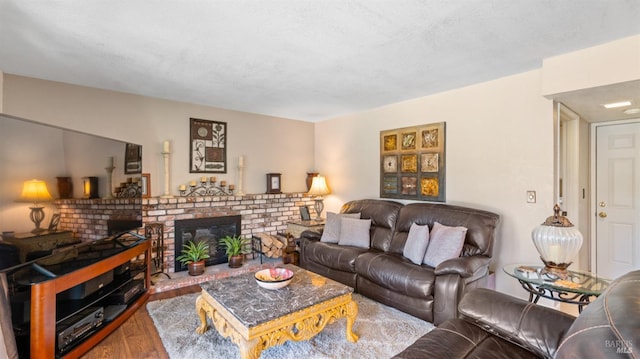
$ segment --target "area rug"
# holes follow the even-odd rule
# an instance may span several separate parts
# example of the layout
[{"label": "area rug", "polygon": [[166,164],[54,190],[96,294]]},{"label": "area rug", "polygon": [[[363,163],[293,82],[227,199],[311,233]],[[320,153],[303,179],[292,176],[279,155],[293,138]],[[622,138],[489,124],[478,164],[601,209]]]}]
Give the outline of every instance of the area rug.
[{"label": "area rug", "polygon": [[[354,300],[358,303],[359,311],[353,330],[359,337],[358,343],[347,342],[345,335],[346,320],[342,318],[329,325],[320,333],[308,341],[290,341],[280,346],[270,348],[262,352],[261,359],[289,359],[311,358],[315,359],[344,358],[389,358],[400,352],[420,337],[434,328],[432,324],[371,300],[355,293]],[[176,359],[223,358],[240,358],[238,347],[228,339],[220,336],[214,328],[210,328],[204,335],[195,334],[195,330],[199,323],[199,318],[195,311],[195,302],[199,292],[164,300],[154,301],[147,304],[148,311],[157,329],[163,344],[170,358]]]}]

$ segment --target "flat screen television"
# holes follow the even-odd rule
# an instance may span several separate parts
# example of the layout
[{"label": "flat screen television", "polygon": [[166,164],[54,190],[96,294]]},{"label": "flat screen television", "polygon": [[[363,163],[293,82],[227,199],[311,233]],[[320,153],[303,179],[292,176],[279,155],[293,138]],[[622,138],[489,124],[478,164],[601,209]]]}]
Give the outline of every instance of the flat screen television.
[{"label": "flat screen television", "polygon": [[[112,201],[107,210],[104,206],[92,206],[93,216],[102,220],[101,225],[95,225],[98,236],[87,236],[85,232],[76,231],[72,228],[58,227],[57,230],[71,230],[79,241],[91,241],[122,232],[132,231],[142,226],[141,192],[122,194],[117,193],[121,184],[123,189],[129,183],[141,180],[142,158],[142,146],[131,143],[53,126],[7,115],[0,114],[0,229],[3,237],[28,233],[34,230],[35,225],[30,216],[33,203],[20,201],[24,182],[34,179],[44,180],[53,200],[40,203],[44,208],[45,217],[40,225],[44,229],[48,229],[50,224],[55,224],[56,214],[66,216],[60,209],[60,204],[66,205],[74,199],[91,199],[97,202],[111,194],[118,199],[126,197],[126,201]],[[111,189],[107,168],[114,167],[111,176]],[[68,220],[59,222],[68,227],[70,222]],[[86,187],[91,185],[95,186],[89,192]],[[70,199],[66,203],[56,199]]]}]

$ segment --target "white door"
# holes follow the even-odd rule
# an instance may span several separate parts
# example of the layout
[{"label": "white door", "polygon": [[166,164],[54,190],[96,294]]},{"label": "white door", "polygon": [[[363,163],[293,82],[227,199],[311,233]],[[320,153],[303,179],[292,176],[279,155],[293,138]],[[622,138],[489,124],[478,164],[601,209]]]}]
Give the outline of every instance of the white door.
[{"label": "white door", "polygon": [[611,125],[604,125],[596,127],[596,243],[596,270],[598,275],[612,279],[635,269],[640,269],[640,122]]}]

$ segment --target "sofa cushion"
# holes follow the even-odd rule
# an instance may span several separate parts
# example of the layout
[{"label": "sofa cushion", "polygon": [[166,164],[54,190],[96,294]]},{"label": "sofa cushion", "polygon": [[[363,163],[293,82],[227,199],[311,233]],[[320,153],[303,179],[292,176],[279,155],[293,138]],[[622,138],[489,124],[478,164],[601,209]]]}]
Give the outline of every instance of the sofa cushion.
[{"label": "sofa cushion", "polygon": [[325,225],[323,229],[322,235],[320,241],[328,243],[337,243],[339,242],[341,226],[341,218],[345,217],[352,218],[360,218],[360,213],[339,214],[328,212],[326,221]]},{"label": "sofa cushion", "polygon": [[412,359],[470,358],[513,359],[536,358],[540,357],[516,345],[497,337],[470,323],[460,319],[451,319],[429,332],[393,358]]},{"label": "sofa cushion", "polygon": [[636,270],[620,277],[610,284],[606,291],[593,302],[589,304],[573,323],[564,337],[558,349],[557,358],[580,358],[595,357],[594,352],[600,355],[597,357],[626,358],[636,358],[640,351],[640,327],[638,317],[640,309],[640,270]]},{"label": "sofa cushion", "polygon": [[560,341],[574,321],[574,317],[568,314],[485,288],[476,288],[467,292],[458,305],[460,317],[488,331],[492,334],[521,346],[541,357],[555,357]]},{"label": "sofa cushion", "polygon": [[435,222],[431,231],[429,243],[424,258],[423,263],[435,268],[443,261],[454,258],[459,257],[463,246],[467,228],[459,226],[455,227],[445,226],[437,222]]},{"label": "sofa cushion", "polygon": [[424,258],[429,241],[429,229],[428,225],[423,225],[423,226],[413,223],[409,231],[407,239],[403,251],[403,255],[414,263],[420,265]]},{"label": "sofa cushion", "polygon": [[349,246],[339,246],[338,244],[318,242],[307,243],[303,248],[305,260],[310,262],[314,262],[332,269],[346,272],[355,273],[355,258],[368,250],[364,248]]},{"label": "sofa cushion", "polygon": [[380,286],[401,294],[412,297],[421,298],[426,298],[432,296],[435,282],[435,276],[432,268],[424,266],[418,266],[414,264],[409,260],[398,254],[389,254],[369,251],[360,255],[356,258],[355,269],[356,273],[361,276]]},{"label": "sofa cushion", "polygon": [[363,200],[357,200],[348,202],[343,205],[340,212],[343,213],[361,213],[360,219],[371,219],[370,242],[370,247],[376,250],[388,252],[395,228],[398,215],[403,205],[399,202],[384,200],[367,199]]},{"label": "sofa cushion", "polygon": [[500,218],[497,214],[481,210],[465,207],[436,203],[420,203],[407,203],[400,211],[396,225],[396,230],[389,251],[393,253],[402,254],[408,232],[413,222],[421,225],[428,224],[431,228],[435,222],[450,226],[462,226],[468,228],[462,253],[463,256],[482,255],[491,257],[496,234],[496,228]]},{"label": "sofa cushion", "polygon": [[343,217],[341,219],[341,226],[338,244],[365,248],[369,248],[370,244],[370,235],[371,219],[358,219]]}]

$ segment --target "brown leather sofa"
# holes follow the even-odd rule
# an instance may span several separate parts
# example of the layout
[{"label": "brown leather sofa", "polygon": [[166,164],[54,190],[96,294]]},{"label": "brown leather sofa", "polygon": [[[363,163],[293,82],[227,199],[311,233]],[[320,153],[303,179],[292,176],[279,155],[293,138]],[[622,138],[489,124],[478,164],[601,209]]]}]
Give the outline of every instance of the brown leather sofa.
[{"label": "brown leather sofa", "polygon": [[[367,199],[348,202],[342,206],[340,213],[360,213],[361,219],[371,219],[370,238],[370,248],[365,248],[320,242],[321,234],[308,231],[302,233],[300,243],[300,266],[353,287],[355,291],[384,304],[391,306],[437,325],[448,319],[457,317],[457,306],[462,294],[467,289],[485,285],[488,277],[493,245],[496,235],[496,227],[500,217],[496,214],[475,209],[443,204],[421,203],[402,204],[394,201]],[[435,222],[448,226],[462,226],[468,228],[460,257],[444,261],[435,268],[424,265],[415,264],[403,256],[403,250],[411,225],[415,223],[432,227]]]},{"label": "brown leather sofa", "polygon": [[448,320],[419,339],[395,357],[400,359],[459,358],[557,358],[561,359],[570,358],[617,358],[640,358],[640,271],[634,271],[616,279],[602,295],[589,305],[577,318],[556,310],[535,304],[501,293],[485,289],[475,289],[465,294],[459,305],[459,318]]}]

